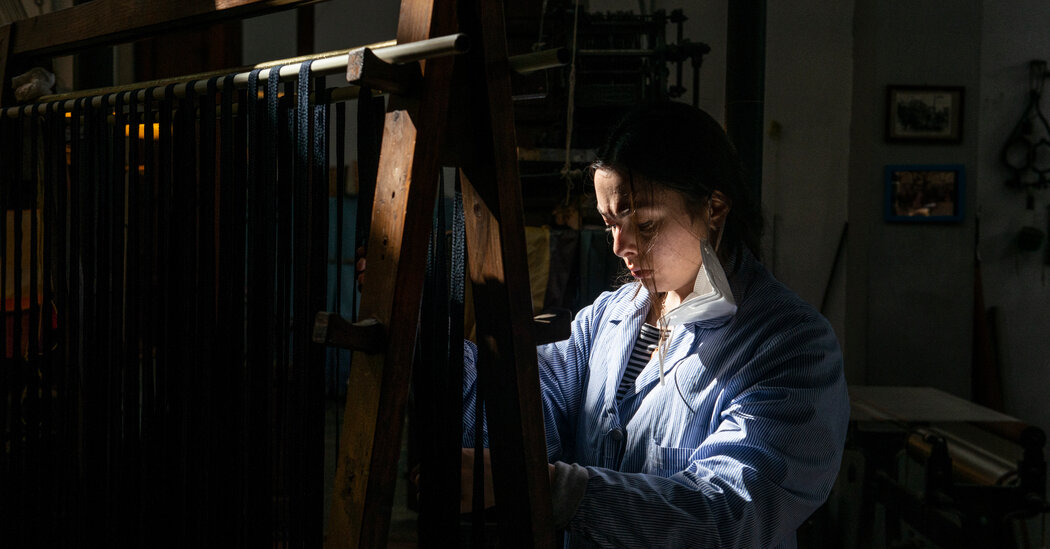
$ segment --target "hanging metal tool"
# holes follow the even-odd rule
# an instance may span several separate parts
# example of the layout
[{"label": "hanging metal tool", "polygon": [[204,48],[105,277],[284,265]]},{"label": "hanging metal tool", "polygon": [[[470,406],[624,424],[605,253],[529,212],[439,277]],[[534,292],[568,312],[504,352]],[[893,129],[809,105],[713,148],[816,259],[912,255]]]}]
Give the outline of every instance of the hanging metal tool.
[{"label": "hanging metal tool", "polygon": [[1012,172],[1010,177],[1006,182],[1007,186],[1030,190],[1034,188],[1046,188],[1050,183],[1050,123],[1041,111],[1040,104],[1044,81],[1048,75],[1046,61],[1034,60],[1029,63],[1029,100],[1024,112],[1004,144],[1000,151],[1000,160]]}]

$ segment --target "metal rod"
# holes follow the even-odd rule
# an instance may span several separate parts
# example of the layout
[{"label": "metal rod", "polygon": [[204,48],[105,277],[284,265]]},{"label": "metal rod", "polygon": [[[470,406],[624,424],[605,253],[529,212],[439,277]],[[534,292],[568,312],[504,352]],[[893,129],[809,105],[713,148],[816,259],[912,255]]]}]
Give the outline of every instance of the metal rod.
[{"label": "metal rod", "polygon": [[651,56],[657,54],[656,50],[650,49],[581,49],[577,51],[577,55],[584,56]]},{"label": "metal rod", "polygon": [[[146,90],[152,87],[154,99],[163,99],[164,87],[172,83],[176,84],[173,91],[177,97],[182,97],[192,82],[195,92],[207,92],[207,79],[229,73],[228,72],[198,74],[174,79],[134,84],[117,88],[96,89],[66,94],[41,97],[30,110],[39,112],[44,105],[62,100],[64,109],[72,108],[74,98],[91,97],[92,106],[100,106],[103,94],[137,93],[139,99],[145,99]],[[388,42],[368,46],[381,60],[394,64],[463,53],[470,46],[466,34],[458,33],[450,35],[404,44],[392,45]],[[259,80],[268,80],[274,67],[280,66],[281,79],[297,77],[302,61],[312,60],[311,71],[314,77],[345,72],[350,50],[341,50],[315,55],[267,62],[234,74],[233,85],[239,88],[247,85],[249,74],[254,70],[260,69]],[[16,118],[22,107],[16,106],[4,109],[4,116]]]},{"label": "metal rod", "polygon": [[464,53],[469,47],[469,40],[465,34],[459,33],[420,41],[413,42],[374,51],[377,57],[389,63],[396,64],[449,55]]},{"label": "metal rod", "polygon": [[[174,93],[178,97],[183,96],[189,83],[193,82],[195,91],[206,92],[208,78],[230,74],[224,71],[214,71],[175,78],[143,82],[111,88],[87,90],[65,94],[41,97],[30,110],[38,112],[46,105],[58,101],[70,102],[81,97],[93,97],[92,105],[100,106],[102,95],[136,92],[138,100],[144,100],[146,89],[155,88],[153,98],[158,99],[163,98],[163,87],[175,83]],[[362,47],[371,48],[379,58],[390,63],[401,63],[465,52],[470,45],[466,35],[461,33],[397,46],[395,41],[382,42]],[[312,59],[311,71],[316,76],[339,73],[345,69],[350,50],[340,50],[308,56],[303,56],[260,63],[250,69],[235,73],[233,81],[235,87],[245,87],[250,70],[262,69],[259,75],[260,80],[268,80],[272,68],[281,66],[281,77],[297,76],[302,62]],[[569,51],[562,47],[509,57],[509,63],[513,71],[524,75],[537,71],[566,65]],[[334,90],[330,97],[332,102],[356,99],[359,88],[355,86],[345,86]],[[16,117],[21,106],[7,108],[4,114],[9,117]]]},{"label": "metal rod", "polygon": [[531,73],[540,70],[562,66],[566,65],[569,61],[569,53],[567,48],[554,48],[521,55],[511,56],[509,59],[511,69],[522,75]]}]

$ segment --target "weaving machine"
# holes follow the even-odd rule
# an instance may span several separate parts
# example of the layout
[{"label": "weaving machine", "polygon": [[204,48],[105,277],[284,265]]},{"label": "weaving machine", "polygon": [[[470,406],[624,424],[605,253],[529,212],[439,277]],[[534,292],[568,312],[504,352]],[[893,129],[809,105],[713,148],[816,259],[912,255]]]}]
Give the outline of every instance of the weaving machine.
[{"label": "weaving machine", "polygon": [[[840,508],[838,535],[851,546],[869,546],[873,539],[883,539],[887,546],[898,544],[920,547],[1037,547],[1040,539],[1030,539],[1025,520],[1034,519],[1037,523],[1047,511],[1046,492],[1045,433],[1017,419],[929,387],[898,387],[852,386],[850,390],[852,408],[851,429],[840,479],[839,498],[858,498],[851,513]],[[884,531],[876,531],[876,507],[884,509]],[[849,524],[858,524],[858,530],[848,533]]]},{"label": "weaving machine", "polygon": [[[320,547],[385,547],[401,432],[416,345],[428,245],[441,165],[460,167],[467,257],[476,310],[483,383],[488,405],[501,545],[552,548],[549,500],[509,84],[509,68],[500,3],[403,0],[395,46],[363,48],[228,72],[43,98],[37,103],[6,107],[0,122],[0,201],[8,222],[0,225],[0,285],[12,297],[0,319],[0,331],[9,335],[0,358],[0,538],[16,547],[142,546],[159,547]],[[2,28],[0,74],[15,60],[145,35],[161,26],[240,17],[305,2],[234,0],[223,4],[98,1]],[[369,284],[360,304],[360,323],[326,305],[331,124],[335,123],[337,189],[343,189],[346,100],[357,99],[361,135],[382,133],[381,150],[361,153],[362,218],[369,219],[367,245]],[[331,514],[322,536],[323,381],[325,345],[354,349]],[[420,541],[449,540],[459,530],[457,475],[432,474],[420,520]],[[440,424],[433,471],[459,471],[459,416]],[[327,89],[323,76],[344,71],[352,88]],[[458,398],[458,381],[435,368],[429,374]],[[383,120],[376,120],[372,89],[388,94]],[[51,28],[50,43],[25,29]],[[434,403],[446,416],[453,405]]]}]

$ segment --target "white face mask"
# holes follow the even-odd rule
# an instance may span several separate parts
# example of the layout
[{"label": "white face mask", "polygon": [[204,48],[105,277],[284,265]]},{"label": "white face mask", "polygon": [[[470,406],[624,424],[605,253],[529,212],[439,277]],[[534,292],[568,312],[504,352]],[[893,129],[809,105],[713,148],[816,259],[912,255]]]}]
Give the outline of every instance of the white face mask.
[{"label": "white face mask", "polygon": [[737,307],[727,277],[717,256],[707,240],[701,242],[702,264],[697,275],[693,290],[680,305],[665,314],[661,321],[669,327],[703,320],[708,320],[726,317],[735,314]]}]

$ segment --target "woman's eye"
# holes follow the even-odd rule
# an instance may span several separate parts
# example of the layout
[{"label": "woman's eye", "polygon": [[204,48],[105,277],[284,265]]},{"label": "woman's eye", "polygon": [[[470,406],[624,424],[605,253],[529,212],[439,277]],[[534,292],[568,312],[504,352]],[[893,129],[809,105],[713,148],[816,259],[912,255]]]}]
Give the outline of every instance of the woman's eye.
[{"label": "woman's eye", "polygon": [[638,224],[639,230],[644,233],[652,231],[655,227],[655,223],[652,221],[645,221],[647,222],[642,222]]}]

